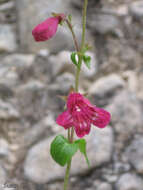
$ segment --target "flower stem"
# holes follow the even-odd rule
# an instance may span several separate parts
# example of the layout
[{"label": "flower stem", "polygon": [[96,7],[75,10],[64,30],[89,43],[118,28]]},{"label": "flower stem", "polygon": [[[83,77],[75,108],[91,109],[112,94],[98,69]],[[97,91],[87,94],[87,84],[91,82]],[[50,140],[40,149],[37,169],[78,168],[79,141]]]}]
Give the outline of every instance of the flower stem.
[{"label": "flower stem", "polygon": [[85,39],[86,25],[86,20],[87,10],[88,0],[84,0],[83,10],[82,17],[82,39],[79,55],[78,57],[79,59],[78,63],[79,67],[77,68],[76,75],[75,84],[75,88],[76,92],[78,92],[79,86],[79,77],[81,69],[82,61],[82,52],[85,45]]},{"label": "flower stem", "polygon": [[68,19],[65,20],[72,34],[73,39],[76,51],[78,52],[79,50],[77,39],[75,34],[73,28],[72,24],[70,23]]},{"label": "flower stem", "polygon": [[69,176],[71,165],[71,159],[67,164],[66,172],[64,180],[64,190],[67,190],[68,186]]},{"label": "flower stem", "polygon": [[[71,24],[67,19],[66,21],[68,26],[71,31],[73,38],[76,50],[79,54],[78,58],[80,59],[78,61],[79,67],[77,67],[77,69],[75,79],[75,89],[77,93],[79,89],[79,79],[80,73],[82,62],[82,52],[85,45],[85,38],[86,24],[86,20],[87,8],[88,0],[84,0],[83,10],[82,17],[82,40],[80,49],[79,49],[76,37]],[[69,162],[67,164],[66,172],[64,180],[64,190],[67,190],[68,188],[69,176],[71,165],[71,161],[73,160],[69,160]],[[68,129],[68,139],[71,144],[73,142],[74,134],[74,128],[73,126],[70,132],[70,129]]]},{"label": "flower stem", "polygon": [[[71,165],[71,160],[72,162],[71,158],[67,164],[67,166],[64,180],[64,190],[67,190],[68,186],[69,176]],[[69,127],[68,131],[68,140],[71,144],[73,141],[74,129],[73,126],[71,131]]]}]

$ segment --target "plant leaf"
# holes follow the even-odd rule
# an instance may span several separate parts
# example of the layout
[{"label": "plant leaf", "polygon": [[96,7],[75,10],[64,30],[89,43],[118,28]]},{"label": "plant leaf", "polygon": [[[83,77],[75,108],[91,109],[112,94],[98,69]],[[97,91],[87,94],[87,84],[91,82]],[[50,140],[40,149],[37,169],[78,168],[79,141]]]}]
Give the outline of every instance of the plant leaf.
[{"label": "plant leaf", "polygon": [[77,56],[78,56],[76,52],[72,52],[71,57],[71,59],[74,65],[75,64],[78,68],[78,63],[76,55]]},{"label": "plant leaf", "polygon": [[89,56],[84,55],[83,58],[83,60],[88,69],[92,68],[91,67],[91,63],[90,65],[91,59],[91,57]]},{"label": "plant leaf", "polygon": [[68,18],[68,19],[71,24],[72,19],[72,15],[70,14],[69,13]]},{"label": "plant leaf", "polygon": [[64,166],[65,166],[65,165],[74,155],[77,152],[78,148],[78,144],[74,143],[70,144],[66,138],[63,137],[65,136],[60,135],[58,137],[57,135],[51,144],[51,147],[50,152],[52,157],[59,165]]},{"label": "plant leaf", "polygon": [[74,142],[78,144],[78,147],[80,151],[84,156],[88,165],[89,168],[90,166],[90,164],[87,156],[86,149],[86,140],[84,139],[81,139],[77,140]]}]

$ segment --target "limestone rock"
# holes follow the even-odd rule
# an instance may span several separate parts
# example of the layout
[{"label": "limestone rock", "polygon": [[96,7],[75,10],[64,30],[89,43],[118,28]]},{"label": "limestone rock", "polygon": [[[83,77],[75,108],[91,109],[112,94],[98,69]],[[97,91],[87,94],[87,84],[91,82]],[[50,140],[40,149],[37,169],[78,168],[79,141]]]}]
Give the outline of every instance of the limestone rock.
[{"label": "limestone rock", "polygon": [[56,82],[61,90],[62,92],[63,93],[68,94],[69,90],[71,86],[74,86],[75,80],[74,76],[70,73],[65,72],[65,73],[61,75],[56,78]]},{"label": "limestone rock", "polygon": [[138,20],[142,20],[143,16],[143,1],[141,0],[142,1],[138,1],[132,2],[129,6],[129,11],[132,15],[132,16]]},{"label": "limestone rock", "polygon": [[34,55],[13,54],[2,58],[1,60],[0,67],[0,83],[5,86],[10,87],[8,88],[14,87],[20,84],[20,80],[25,73],[28,67],[29,68],[31,66],[34,60]]},{"label": "limestone rock", "polygon": [[3,66],[12,67],[20,68],[21,67],[27,67],[31,66],[34,60],[35,56],[31,54],[21,54],[15,53],[17,54],[12,54],[7,56],[2,59],[2,64]]},{"label": "limestone rock", "polygon": [[3,156],[1,157],[6,156],[8,156],[9,152],[9,145],[7,141],[5,139],[1,138],[0,139],[0,157]]},{"label": "limestone rock", "polygon": [[116,186],[117,190],[134,190],[132,189],[138,190],[142,190],[143,184],[143,182],[141,178],[136,176],[135,174],[125,173],[127,174],[123,174],[119,179],[116,184]]},{"label": "limestone rock", "polygon": [[1,52],[5,51],[12,52],[16,50],[17,48],[16,38],[15,34],[13,30],[13,27],[11,25],[3,24],[4,25],[0,24],[0,51],[3,51]]},{"label": "limestone rock", "polygon": [[[105,34],[113,32],[115,33],[118,27],[119,30],[119,21],[117,17],[111,14],[95,14],[93,15],[92,15],[88,23],[92,30],[99,32],[101,34]],[[106,13],[106,10],[105,11]]]},{"label": "limestone rock", "polygon": [[142,174],[143,172],[143,164],[142,160],[143,156],[143,152],[141,147],[143,146],[143,141],[142,136],[136,136],[135,140],[133,140],[131,144],[126,148],[125,154],[127,158],[128,161],[134,166],[137,171],[137,172]]},{"label": "limestone rock", "polygon": [[119,75],[115,74],[111,74],[108,76],[102,77],[93,83],[89,89],[89,94],[91,95],[94,102],[97,105],[103,106],[107,104],[111,101],[112,101],[112,97],[120,91],[125,86],[125,82],[124,81]]},{"label": "limestone rock", "polygon": [[51,55],[49,58],[49,63],[51,66],[51,70],[53,78],[55,76],[56,76],[65,71],[70,72],[68,71],[73,72],[74,72],[74,67],[71,63],[70,57],[71,53],[70,51],[62,51],[60,52],[56,55]]},{"label": "limestone rock", "polygon": [[7,178],[6,173],[3,167],[1,165],[0,167],[0,184],[1,186],[6,182]]},{"label": "limestone rock", "polygon": [[[96,182],[95,180],[94,185],[94,187],[98,190],[112,190],[112,186],[108,183],[104,182]],[[93,187],[93,189],[94,189],[94,188]]]},{"label": "limestone rock", "polygon": [[123,90],[123,91],[119,93],[119,94],[112,99],[112,103],[108,106],[106,108],[111,114],[111,121],[114,128],[117,134],[118,134],[117,139],[118,139],[116,142],[120,148],[124,146],[124,142],[128,141],[129,138],[138,131],[139,132],[143,131],[142,130],[142,125],[143,121],[142,116],[142,112],[141,105],[139,100],[134,93],[132,93],[128,91]]},{"label": "limestone rock", "polygon": [[20,114],[19,113],[13,105],[7,102],[1,101],[0,99],[0,109],[1,107],[0,112],[0,119],[9,120],[14,120],[19,118],[20,116]]}]

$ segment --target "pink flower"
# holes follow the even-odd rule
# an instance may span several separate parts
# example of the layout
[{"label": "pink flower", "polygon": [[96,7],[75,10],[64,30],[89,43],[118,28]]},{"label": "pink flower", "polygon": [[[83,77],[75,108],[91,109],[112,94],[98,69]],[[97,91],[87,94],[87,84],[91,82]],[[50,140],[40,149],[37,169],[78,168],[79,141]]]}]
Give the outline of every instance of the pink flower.
[{"label": "pink flower", "polygon": [[58,25],[63,19],[64,21],[65,15],[63,14],[57,14],[57,16],[53,17],[51,17],[47,19],[43,22],[38,25],[33,29],[32,34],[35,40],[35,41],[40,42],[40,41],[44,41],[48,40],[53,37],[56,33]]},{"label": "pink flower", "polygon": [[92,124],[100,128],[104,128],[109,123],[110,119],[110,113],[104,110],[93,105],[89,102],[89,100],[84,97],[79,93],[78,93],[73,92],[69,94],[67,101],[67,110],[63,112],[63,113],[59,115],[56,121],[57,123],[58,124],[62,126],[66,129],[71,128],[69,127],[74,127],[76,132],[77,136],[81,138],[82,137],[85,135],[89,134],[91,126],[91,124]]}]

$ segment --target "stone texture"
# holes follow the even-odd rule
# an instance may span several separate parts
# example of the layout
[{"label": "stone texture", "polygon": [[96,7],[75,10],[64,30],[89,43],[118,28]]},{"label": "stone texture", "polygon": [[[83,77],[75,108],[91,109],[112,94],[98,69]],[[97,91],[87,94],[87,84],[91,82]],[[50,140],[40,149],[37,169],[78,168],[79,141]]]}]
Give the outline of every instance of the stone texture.
[{"label": "stone texture", "polygon": [[19,85],[21,78],[23,81],[25,74],[26,76],[26,71],[31,67],[34,60],[34,55],[13,54],[11,55],[6,56],[1,59],[0,68],[0,84],[5,86],[9,88],[11,88]]},{"label": "stone texture", "polygon": [[129,11],[134,18],[136,18],[136,19],[141,21],[143,17],[143,1],[141,0],[142,1],[138,1],[132,2],[129,6]]},{"label": "stone texture", "polygon": [[[25,174],[27,178],[38,183],[43,183],[48,182],[51,180],[60,179],[58,178],[63,178],[64,174],[64,168],[61,167],[53,161],[49,153],[50,148],[50,144],[53,139],[53,137],[42,141],[30,149],[26,159],[25,161],[24,168]],[[91,133],[87,138],[87,150],[89,161],[90,159],[91,168],[95,168],[97,166],[102,165],[102,164],[110,161],[112,152],[113,144],[113,135],[110,126],[102,130],[97,128],[91,127],[94,128]],[[83,156],[78,152],[73,159],[73,161],[72,174],[76,175],[80,173],[81,174],[86,173],[89,169],[87,165]]]},{"label": "stone texture", "polygon": [[4,25],[0,24],[0,52],[6,51],[11,52],[15,51],[17,47],[16,41],[16,37],[14,31],[13,32],[13,27],[10,25],[2,24]]},{"label": "stone texture", "polygon": [[134,167],[137,171],[139,173],[143,174],[143,164],[142,160],[143,156],[143,152],[141,147],[143,146],[143,141],[142,136],[138,136],[138,134],[133,141],[131,143],[126,149],[125,154],[127,158],[127,159]]},{"label": "stone texture", "polygon": [[2,99],[6,99],[12,97],[14,94],[13,90],[9,87],[7,85],[1,84],[0,85],[0,98]]},{"label": "stone texture", "polygon": [[142,131],[142,125],[143,121],[142,116],[141,105],[139,100],[134,93],[132,93],[129,91],[127,91],[123,90],[116,96],[112,99],[112,103],[106,108],[111,114],[111,122],[115,130],[118,135],[116,141],[118,149],[119,148],[124,147],[124,143],[128,141],[134,133],[135,134],[137,131],[140,132]]},{"label": "stone texture", "polygon": [[126,173],[127,174],[123,174],[119,179],[116,184],[116,186],[117,190],[142,190],[143,184],[143,183],[142,179],[134,174]]},{"label": "stone texture", "polygon": [[0,112],[0,119],[5,120],[14,120],[19,118],[20,117],[20,113],[18,111],[11,103],[2,101],[0,99],[0,109],[1,107]]},{"label": "stone texture", "polygon": [[66,73],[64,73],[56,78],[56,83],[59,87],[63,93],[68,94],[70,87],[74,85],[75,81],[75,77],[70,73],[64,72]]},{"label": "stone texture", "polygon": [[3,167],[1,165],[0,168],[0,188],[1,186],[2,185],[6,182],[7,178],[6,172],[5,171]]},{"label": "stone texture", "polygon": [[13,87],[19,84],[18,75],[16,71],[12,66],[10,67],[5,67],[5,65],[0,65],[0,83],[5,86],[9,87]]},{"label": "stone texture", "polygon": [[17,54],[12,54],[7,56],[2,59],[2,64],[0,64],[6,67],[16,67],[17,69],[21,67],[27,67],[31,66],[34,60],[35,56],[31,54],[21,54],[15,53]]},{"label": "stone texture", "polygon": [[48,60],[49,60],[49,64],[51,67],[51,73],[53,77],[54,77],[60,74],[61,73],[62,73],[66,70],[68,72],[74,72],[74,67],[71,63],[70,56],[71,52],[69,51],[63,51],[59,52],[59,53],[55,55],[51,55]]},{"label": "stone texture", "polygon": [[[98,183],[100,184],[95,185],[95,188],[98,190],[112,190],[112,186],[108,183],[104,182],[102,183]],[[93,187],[93,189],[94,189],[94,188]]]},{"label": "stone texture", "polygon": [[53,114],[49,112],[47,116],[42,119],[42,120],[37,123],[29,130],[24,135],[22,140],[21,138],[21,142],[23,139],[23,141],[25,145],[25,147],[29,147],[35,143],[37,143],[37,142],[45,137],[48,137],[56,133],[61,131],[62,129],[63,128],[58,128],[60,127],[56,124],[55,119]]},{"label": "stone texture", "polygon": [[[113,15],[112,16],[112,12],[110,15],[110,11],[107,10],[108,13],[109,11],[109,14],[96,14],[92,15],[89,21],[88,20],[88,24],[92,29],[93,30],[100,33],[101,34],[115,33],[117,33],[117,28],[119,31],[119,25],[120,27],[119,22],[118,17],[117,17]],[[106,10],[105,11],[106,13]]]},{"label": "stone texture", "polygon": [[1,138],[0,139],[0,157],[8,156],[9,152],[9,145],[7,141],[5,139]]},{"label": "stone texture", "polygon": [[124,81],[119,75],[115,74],[111,74],[111,75],[106,76],[99,79],[92,84],[88,91],[90,95],[91,95],[93,100],[96,105],[99,104],[97,105],[103,106],[110,103],[111,100],[112,102],[112,97],[120,91],[125,86],[125,82]]},{"label": "stone texture", "polygon": [[[44,115],[48,105],[48,95],[47,90],[45,86],[42,82],[35,80],[30,80],[30,81],[23,85],[22,85],[18,88],[17,89],[15,93],[18,101],[18,105],[21,113],[22,113],[23,117],[34,119],[35,121],[39,121]],[[32,101],[32,105],[31,104]],[[31,106],[29,106],[30,104]],[[33,114],[34,112],[34,116]]]}]

